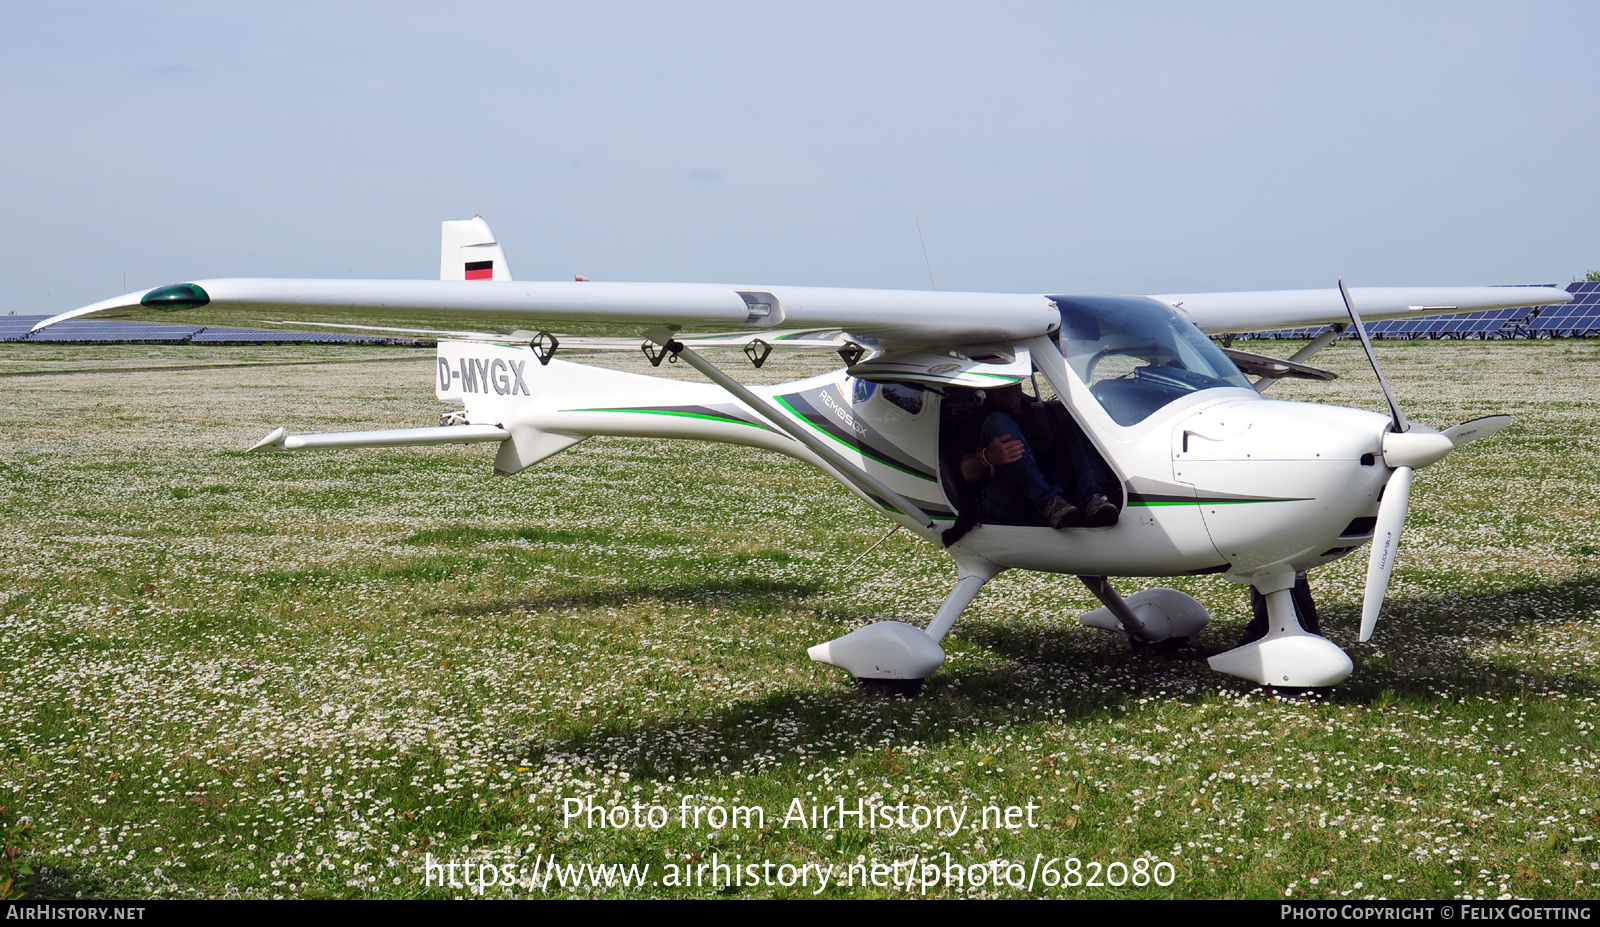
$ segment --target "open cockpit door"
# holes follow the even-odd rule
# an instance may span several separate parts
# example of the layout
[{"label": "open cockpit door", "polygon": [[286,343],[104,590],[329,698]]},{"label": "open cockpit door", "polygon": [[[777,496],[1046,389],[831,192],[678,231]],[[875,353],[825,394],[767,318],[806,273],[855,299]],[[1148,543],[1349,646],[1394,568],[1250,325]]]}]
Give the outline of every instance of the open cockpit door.
[{"label": "open cockpit door", "polygon": [[[1085,434],[1069,403],[1050,383],[1035,376],[1037,359],[1028,346],[1016,345],[1000,357],[983,350],[963,349],[962,354],[969,361],[989,361],[945,373],[939,420],[939,471],[941,487],[959,516],[955,529],[945,537],[951,544],[974,524],[1037,526],[1047,523],[1043,508],[1027,486],[1055,487],[1062,499],[1081,510],[1099,495],[1121,509],[1124,496],[1119,477],[1107,464],[1105,456]],[[1028,447],[1028,460],[1010,465],[1038,473],[1024,475],[990,472],[971,483],[961,464],[990,440],[990,430],[1018,432]],[[1005,493],[982,488],[984,479],[1016,484],[1021,495],[1006,504]],[[1054,345],[1039,338],[1038,343],[1054,354]],[[938,369],[930,363],[927,369],[930,376]],[[947,365],[956,358],[941,358]]]}]

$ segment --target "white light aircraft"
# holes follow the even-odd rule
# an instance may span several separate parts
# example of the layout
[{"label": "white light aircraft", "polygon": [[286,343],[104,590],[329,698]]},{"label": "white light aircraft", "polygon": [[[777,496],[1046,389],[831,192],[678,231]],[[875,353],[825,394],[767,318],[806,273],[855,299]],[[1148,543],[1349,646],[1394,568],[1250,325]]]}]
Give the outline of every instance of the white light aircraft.
[{"label": "white light aircraft", "polygon": [[[1383,378],[1362,321],[1560,303],[1572,298],[1559,289],[1528,287],[1359,288],[1112,297],[703,284],[514,281],[488,224],[478,218],[444,223],[440,280],[221,279],[170,285],[117,297],[51,318],[38,327],[110,309],[220,307],[462,318],[512,314],[530,325],[513,333],[437,332],[436,396],[461,406],[438,427],[296,436],[279,427],[252,449],[285,450],[493,442],[496,473],[511,476],[594,435],[718,441],[777,451],[821,469],[890,521],[947,550],[959,570],[955,587],[925,627],[884,620],[810,649],[812,659],[842,668],[871,689],[913,695],[945,659],[939,643],[987,581],[1008,568],[1077,575],[1104,605],[1079,619],[1143,644],[1189,639],[1210,621],[1203,606],[1178,590],[1155,587],[1121,598],[1109,579],[1219,573],[1262,594],[1268,618],[1265,636],[1209,658],[1213,669],[1265,685],[1293,689],[1333,686],[1353,672],[1346,652],[1303,626],[1295,606],[1297,575],[1371,544],[1359,639],[1370,639],[1392,573],[1415,471],[1510,422],[1497,414],[1440,431],[1408,421]],[[1055,529],[988,519],[961,468],[980,392],[1040,378],[1112,474],[1120,516],[1112,526]],[[1332,378],[1305,362],[1353,326],[1387,397],[1391,416],[1343,407],[1269,400],[1262,394],[1280,377]],[[617,340],[552,336],[562,323],[599,321],[632,325],[652,362],[684,360],[712,382],[696,383],[625,373],[561,360],[560,348],[617,348]],[[781,385],[747,387],[699,351],[738,346],[757,368],[777,349],[836,350],[846,365],[833,373]],[[1206,335],[1334,324],[1286,361],[1219,347]]]}]

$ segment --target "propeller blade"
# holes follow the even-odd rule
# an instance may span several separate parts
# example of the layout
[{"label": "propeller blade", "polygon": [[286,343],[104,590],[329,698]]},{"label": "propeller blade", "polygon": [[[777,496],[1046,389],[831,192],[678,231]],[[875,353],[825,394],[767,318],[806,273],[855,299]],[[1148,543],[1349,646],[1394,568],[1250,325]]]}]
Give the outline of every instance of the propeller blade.
[{"label": "propeller blade", "polygon": [[1394,420],[1393,431],[1403,433],[1410,429],[1410,425],[1403,414],[1395,397],[1382,373],[1361,319],[1353,305],[1341,277],[1338,281],[1338,286],[1345,305],[1367,356],[1386,398]]},{"label": "propeller blade", "polygon": [[1375,627],[1393,570],[1407,512],[1414,469],[1403,466],[1395,470],[1385,487],[1376,522],[1370,555],[1364,595],[1360,637],[1361,642],[1369,642]]},{"label": "propeller blade", "polygon": [[1492,415],[1461,423],[1446,429],[1442,433],[1451,440],[1455,447],[1495,433],[1511,424],[1512,418],[1508,415]]}]

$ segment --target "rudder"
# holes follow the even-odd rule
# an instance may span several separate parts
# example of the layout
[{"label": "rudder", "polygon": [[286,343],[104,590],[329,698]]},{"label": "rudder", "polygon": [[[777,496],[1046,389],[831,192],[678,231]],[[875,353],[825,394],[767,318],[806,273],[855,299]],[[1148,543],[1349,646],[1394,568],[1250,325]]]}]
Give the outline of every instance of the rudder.
[{"label": "rudder", "polygon": [[446,220],[442,224],[440,280],[447,281],[480,280],[509,281],[513,279],[502,250],[487,222],[480,215],[467,220]]}]

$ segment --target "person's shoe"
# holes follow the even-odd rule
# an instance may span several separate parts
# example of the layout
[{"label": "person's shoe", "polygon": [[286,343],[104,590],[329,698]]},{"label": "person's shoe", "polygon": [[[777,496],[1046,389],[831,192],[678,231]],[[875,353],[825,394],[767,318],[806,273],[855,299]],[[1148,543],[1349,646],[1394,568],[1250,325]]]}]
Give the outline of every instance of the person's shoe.
[{"label": "person's shoe", "polygon": [[1075,526],[1081,522],[1082,514],[1080,510],[1060,496],[1054,496],[1045,504],[1043,512],[1045,519],[1053,529],[1059,530]]},{"label": "person's shoe", "polygon": [[1093,528],[1108,527],[1116,524],[1119,519],[1119,509],[1104,495],[1095,495],[1088,501],[1083,523],[1085,527]]}]

